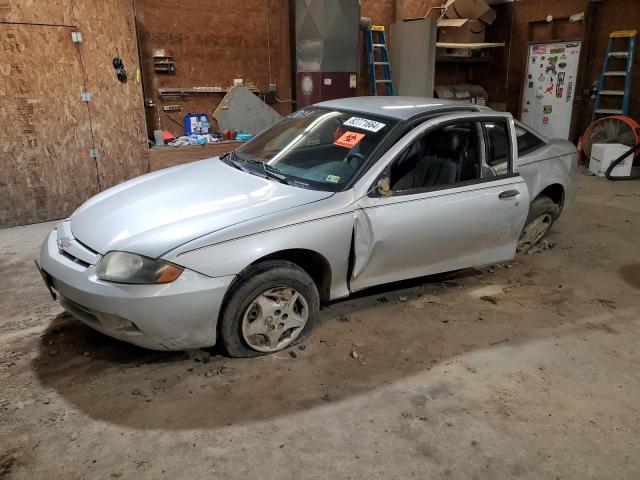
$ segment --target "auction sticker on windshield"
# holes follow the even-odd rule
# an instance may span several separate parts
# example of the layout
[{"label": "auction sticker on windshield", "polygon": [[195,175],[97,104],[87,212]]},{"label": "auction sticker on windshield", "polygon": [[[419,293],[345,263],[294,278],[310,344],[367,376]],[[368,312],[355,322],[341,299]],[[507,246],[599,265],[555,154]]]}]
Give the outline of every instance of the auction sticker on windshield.
[{"label": "auction sticker on windshield", "polygon": [[386,124],[375,121],[358,117],[351,117],[342,124],[345,126],[359,128],[365,130],[373,132],[377,132],[386,126],[384,125]]},{"label": "auction sticker on windshield", "polygon": [[334,145],[343,147],[351,149],[352,148],[365,137],[365,134],[348,131],[338,138],[338,139],[334,141]]}]

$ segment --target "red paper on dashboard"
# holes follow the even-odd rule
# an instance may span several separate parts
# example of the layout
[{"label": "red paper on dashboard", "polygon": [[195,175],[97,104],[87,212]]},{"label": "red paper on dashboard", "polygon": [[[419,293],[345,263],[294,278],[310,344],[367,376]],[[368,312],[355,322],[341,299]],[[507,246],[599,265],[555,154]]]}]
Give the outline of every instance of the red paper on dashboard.
[{"label": "red paper on dashboard", "polygon": [[351,149],[352,148],[365,137],[365,134],[347,131],[334,142],[334,145],[343,147]]}]

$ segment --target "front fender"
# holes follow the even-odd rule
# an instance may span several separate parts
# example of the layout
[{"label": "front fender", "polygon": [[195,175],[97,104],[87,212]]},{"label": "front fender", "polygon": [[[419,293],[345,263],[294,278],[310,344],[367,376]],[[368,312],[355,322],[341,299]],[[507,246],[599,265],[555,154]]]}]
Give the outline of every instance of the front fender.
[{"label": "front fender", "polygon": [[305,249],[314,251],[325,257],[330,265],[332,273],[332,282],[330,290],[330,299],[346,297],[349,293],[347,282],[349,253],[354,221],[352,211],[339,214],[274,229],[206,246],[165,258],[172,262],[211,277],[220,277],[238,274],[248,266],[263,257],[283,250],[296,249]]}]

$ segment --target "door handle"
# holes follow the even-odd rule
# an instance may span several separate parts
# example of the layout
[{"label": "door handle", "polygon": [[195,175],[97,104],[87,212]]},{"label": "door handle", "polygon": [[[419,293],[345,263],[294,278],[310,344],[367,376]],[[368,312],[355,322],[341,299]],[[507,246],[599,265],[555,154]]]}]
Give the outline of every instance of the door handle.
[{"label": "door handle", "polygon": [[508,190],[500,193],[499,196],[500,199],[506,199],[515,197],[521,193],[517,190]]}]

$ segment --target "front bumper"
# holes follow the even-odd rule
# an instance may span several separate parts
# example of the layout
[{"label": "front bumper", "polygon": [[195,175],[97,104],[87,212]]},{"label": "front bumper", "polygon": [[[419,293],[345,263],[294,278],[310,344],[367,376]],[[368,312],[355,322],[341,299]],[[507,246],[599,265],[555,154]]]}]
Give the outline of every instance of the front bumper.
[{"label": "front bumper", "polygon": [[40,266],[49,277],[53,288],[58,293],[62,307],[90,327],[115,338],[147,348],[159,350],[180,350],[213,346],[216,341],[216,325],[223,298],[234,276],[212,278],[187,269],[173,283],[158,285],[132,285],[111,283],[99,280],[95,273],[96,264],[88,264],[59,248],[57,231],[53,230],[41,246]]}]

